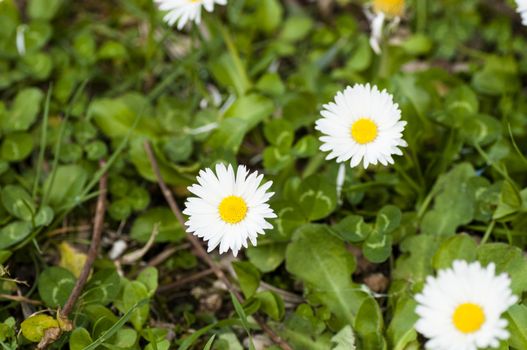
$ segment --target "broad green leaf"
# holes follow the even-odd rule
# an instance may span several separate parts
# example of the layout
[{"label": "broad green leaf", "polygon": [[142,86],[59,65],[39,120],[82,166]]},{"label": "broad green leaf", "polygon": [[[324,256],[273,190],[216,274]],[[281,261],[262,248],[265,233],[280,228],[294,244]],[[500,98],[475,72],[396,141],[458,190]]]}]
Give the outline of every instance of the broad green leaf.
[{"label": "broad green leaf", "polygon": [[277,173],[285,168],[289,167],[292,163],[294,159],[290,151],[281,149],[275,146],[270,146],[265,149],[263,153],[263,163],[266,170],[272,174]]},{"label": "broad green leaf", "polygon": [[257,21],[259,29],[266,32],[270,32],[276,29],[280,24],[282,19],[283,9],[280,1],[276,0],[261,0],[257,2],[257,7],[255,15],[255,20]]},{"label": "broad green leaf", "polygon": [[508,329],[511,334],[509,344],[516,349],[527,349],[527,306],[521,304],[519,305],[514,305],[510,308],[505,316],[508,321]]},{"label": "broad green leaf", "polygon": [[508,216],[517,212],[521,209],[522,203],[522,199],[519,192],[516,188],[512,183],[508,181],[504,181],[500,193],[498,205],[493,215],[493,219],[497,220],[506,218]]},{"label": "broad green leaf", "polygon": [[271,144],[283,149],[288,149],[292,145],[294,137],[294,130],[291,124],[287,121],[283,119],[274,119],[264,125],[264,134],[266,138]]},{"label": "broad green leaf", "polygon": [[138,338],[138,335],[136,331],[132,329],[128,328],[122,328],[116,332],[115,337],[112,343],[115,347],[120,348],[129,348],[133,347],[136,343]]},{"label": "broad green leaf", "polygon": [[366,258],[370,261],[376,263],[380,263],[386,261],[390,257],[392,250],[392,236],[389,234],[385,234],[375,230],[370,234],[366,240],[363,245],[363,253]]},{"label": "broad green leaf", "polygon": [[304,180],[303,180],[297,195],[298,197],[298,204],[306,218],[310,221],[315,221],[324,218],[334,211],[337,205],[336,188],[332,181],[327,181],[327,179],[319,175],[314,175]]},{"label": "broad green leaf", "polygon": [[[97,325],[103,323],[105,324],[105,329],[109,328],[117,322],[118,318],[112,311],[100,304],[88,304],[83,310],[86,314],[88,318],[92,323],[92,324]],[[94,332],[91,332],[95,335],[96,333],[94,328]]]},{"label": "broad green leaf", "polygon": [[147,242],[150,237],[155,225],[158,224],[159,235],[156,238],[156,242],[176,242],[181,240],[185,237],[185,233],[172,212],[166,207],[158,207],[156,208],[151,208],[139,216],[133,223],[131,230],[131,237],[136,240],[142,243]]},{"label": "broad green leaf", "polygon": [[20,242],[31,234],[32,226],[30,222],[15,221],[7,225],[0,229],[0,249],[4,249],[16,244]]},{"label": "broad green leaf", "polygon": [[337,232],[346,240],[353,242],[359,242],[363,241],[371,234],[372,230],[371,225],[365,223],[363,217],[356,215],[347,216],[337,224],[331,227]]},{"label": "broad green leaf", "polygon": [[17,162],[23,160],[28,157],[31,153],[33,149],[34,145],[32,136],[30,134],[22,132],[18,132],[9,134],[5,137],[0,148],[0,154],[2,159],[11,162]]},{"label": "broad green leaf", "polygon": [[[134,94],[113,99],[106,98],[94,100],[90,105],[89,111],[93,116],[95,122],[105,135],[112,138],[125,137],[130,133],[134,136],[145,136],[155,138],[158,134],[159,128],[154,119],[147,115],[145,115],[148,111],[147,102],[140,96]],[[130,101],[131,99],[139,101]]]},{"label": "broad green leaf", "polygon": [[463,85],[449,91],[445,102],[446,108],[446,112],[434,115],[434,119],[453,128],[464,128],[463,124],[466,119],[474,116],[479,110],[479,103],[476,93],[467,86]]},{"label": "broad green leaf", "polygon": [[75,328],[71,334],[69,341],[70,350],[82,350],[86,347],[90,345],[93,341],[91,337],[89,332],[85,328],[79,327],[80,328]]},{"label": "broad green leaf", "polygon": [[143,349],[148,350],[169,350],[171,346],[171,342],[165,339],[158,342],[152,343],[150,343]]},{"label": "broad green leaf", "polygon": [[360,307],[355,319],[354,329],[358,336],[361,344],[361,349],[368,350],[379,350],[386,349],[386,343],[383,335],[383,327],[384,327],[382,314],[379,306],[375,300],[371,297],[364,300]]},{"label": "broad green leaf", "polygon": [[306,135],[296,142],[292,150],[292,154],[296,157],[301,158],[308,158],[316,155],[318,151],[319,145],[319,141],[312,135]]},{"label": "broad green leaf", "polygon": [[140,301],[149,298],[149,292],[147,288],[143,283],[136,281],[127,281],[124,285],[122,293],[122,306],[119,307],[121,312],[125,313],[131,310],[133,310],[130,316],[130,321],[136,330],[140,331],[147,320],[149,315],[149,306],[148,304],[135,308],[135,307]]},{"label": "broad green leaf", "polygon": [[503,243],[492,243],[479,246],[477,250],[477,256],[479,261],[484,265],[494,262],[496,265],[496,273],[507,273],[511,278],[511,288],[513,293],[521,295],[521,293],[527,290],[527,280],[523,277],[527,275],[527,259],[520,248],[508,245]]},{"label": "broad green leaf", "polygon": [[392,276],[393,279],[400,279],[417,283],[424,281],[427,276],[433,273],[432,263],[432,259],[439,245],[441,238],[435,235],[431,235],[421,234],[421,235],[409,237],[402,241],[399,248],[403,254],[397,259]]},{"label": "broad green leaf", "polygon": [[34,218],[35,225],[38,226],[48,226],[52,221],[54,217],[54,212],[52,208],[48,206],[43,206],[38,209],[38,210]]},{"label": "broad green leaf", "polygon": [[153,297],[158,286],[158,270],[154,267],[148,267],[146,268],[140,272],[137,278],[137,281],[143,283],[147,289],[149,294],[149,297]]},{"label": "broad green leaf", "polygon": [[259,243],[258,246],[250,247],[246,250],[246,254],[249,259],[249,261],[261,271],[265,273],[273,271],[284,261],[287,244],[283,243],[279,243],[263,244]]},{"label": "broad green leaf", "polygon": [[433,210],[427,212],[423,218],[421,226],[422,232],[426,234],[443,235],[454,235],[458,226],[471,222],[474,216],[475,208],[475,189],[469,185],[470,179],[475,176],[475,172],[471,164],[463,163],[454,168],[449,172],[441,176],[434,187],[434,191],[439,192],[435,198]]},{"label": "broad green leaf", "polygon": [[235,261],[232,265],[236,273],[240,287],[243,293],[246,298],[250,298],[256,291],[260,284],[261,274],[255,266],[249,262]]},{"label": "broad green leaf", "polygon": [[212,135],[206,143],[207,146],[213,148],[221,148],[229,151],[236,152],[239,148],[247,132],[271,115],[274,107],[272,100],[257,94],[253,94],[241,97],[236,100],[225,113],[224,118],[220,123],[219,127]]},{"label": "broad green leaf", "polygon": [[285,322],[285,328],[281,328],[282,335],[294,349],[319,350],[326,350],[331,349],[331,336],[322,333],[325,328],[324,322],[315,317],[311,308],[305,304],[301,304],[293,314],[289,315]]},{"label": "broad green leaf", "polygon": [[54,18],[56,14],[60,8],[63,4],[64,0],[30,0],[28,4],[28,13],[31,19],[39,19],[48,21]]},{"label": "broad green leaf", "polygon": [[20,131],[27,131],[32,125],[35,122],[41,107],[41,105],[44,95],[42,91],[36,88],[29,88],[21,90],[17,93],[16,97],[9,113],[9,117],[3,122],[2,129],[7,132]]},{"label": "broad green leaf", "polygon": [[401,220],[402,215],[401,210],[397,207],[393,205],[389,205],[380,209],[377,215],[375,226],[375,229],[379,232],[386,234],[390,233],[399,227]]},{"label": "broad green leaf", "polygon": [[121,288],[119,274],[113,269],[103,269],[96,272],[89,280],[84,289],[85,290],[82,297],[84,304],[89,304],[96,303],[104,305],[115,299],[119,293]]},{"label": "broad green leaf", "polygon": [[288,17],[285,21],[280,34],[280,39],[290,42],[295,42],[300,40],[304,38],[309,32],[313,27],[313,21],[310,17],[301,15],[295,15]]},{"label": "broad green leaf", "polygon": [[517,90],[520,84],[518,77],[518,70],[517,65],[512,56],[505,57],[491,56],[486,61],[483,69],[476,71],[472,79],[472,84],[476,90],[482,93],[490,95],[500,95],[513,92]]},{"label": "broad green leaf", "polygon": [[283,239],[288,241],[295,230],[299,227],[308,222],[306,218],[299,208],[297,207],[296,203],[291,203],[291,206],[286,206],[278,210],[277,211],[278,218],[275,221],[277,229]]},{"label": "broad green leaf", "polygon": [[359,287],[354,285],[351,280],[351,275],[355,268],[355,259],[346,249],[342,241],[332,235],[327,226],[307,224],[301,227],[295,232],[293,241],[288,247],[286,253],[286,266],[287,270],[310,286],[311,294],[327,306],[335,315],[341,325],[353,324],[355,315],[365,297],[364,293],[360,291]]},{"label": "broad green leaf", "polygon": [[235,57],[231,54],[225,53],[217,57],[215,57],[210,64],[210,70],[217,82],[227,88],[234,88],[238,96],[244,96],[251,86],[251,82],[250,81],[243,63],[237,64],[240,60],[239,57]]},{"label": "broad green leaf", "polygon": [[281,297],[275,293],[271,291],[262,291],[253,296],[261,302],[261,310],[264,312],[274,320],[279,321],[284,317],[285,313],[285,308],[284,303]]},{"label": "broad green leaf", "polygon": [[397,350],[405,350],[408,344],[416,340],[417,338],[417,333],[415,330],[414,325],[418,318],[418,317],[415,311],[417,304],[413,298],[409,297],[403,297],[397,301],[396,307],[394,311],[393,317],[387,330],[387,336],[390,347],[390,349]]},{"label": "broad green leaf", "polygon": [[55,206],[62,207],[67,207],[72,206],[81,201],[80,196],[88,180],[88,174],[84,168],[78,165],[64,165],[57,167],[55,174],[50,174],[47,178],[44,184],[44,190],[47,194],[49,199],[49,203]]},{"label": "broad green leaf", "polygon": [[499,120],[491,116],[483,114],[478,114],[471,117],[466,117],[461,128],[461,134],[467,142],[473,145],[487,145],[499,139],[502,133],[502,125]]},{"label": "broad green leaf", "polygon": [[[155,141],[152,145],[161,174],[165,182],[170,185],[189,185],[193,179],[192,177],[186,175],[185,172],[192,172],[199,170],[194,167],[186,168],[179,167],[175,164],[167,159],[163,153],[164,152],[159,151]],[[143,178],[153,182],[158,182],[153,170],[151,163],[145,151],[144,143],[147,139],[141,136],[138,136],[131,139],[131,143],[129,151],[130,159],[136,169]]]},{"label": "broad green leaf", "polygon": [[465,234],[462,234],[447,238],[440,246],[433,258],[433,266],[435,270],[450,268],[454,260],[464,260],[470,262],[476,260],[477,249],[477,245],[474,239]]},{"label": "broad green leaf", "polygon": [[28,192],[23,188],[19,186],[12,185],[8,185],[2,189],[1,194],[2,203],[5,209],[12,215],[22,220],[27,221],[31,221],[36,214],[36,205]]},{"label": "broad green leaf", "polygon": [[60,267],[51,267],[44,270],[40,275],[38,279],[38,291],[45,305],[52,308],[63,307],[72,291],[76,281],[75,276],[69,271]]},{"label": "broad green leaf", "polygon": [[216,327],[228,327],[234,325],[240,325],[240,320],[226,319],[206,326],[196,331],[184,339],[180,346],[179,345],[178,350],[186,350],[191,348],[191,347],[200,337]]},{"label": "broad green leaf", "polygon": [[16,323],[15,319],[13,317],[9,317],[1,323],[0,324],[0,342],[5,342],[7,339],[15,337]]},{"label": "broad green leaf", "polygon": [[135,312],[139,309],[145,306],[149,306],[147,304],[149,300],[145,298],[145,299],[141,300],[135,304],[116,322],[110,327],[106,329],[102,335],[88,346],[83,349],[86,350],[94,350],[98,348],[102,344],[111,337],[124,326],[124,324],[130,320]]},{"label": "broad green leaf", "polygon": [[269,95],[278,96],[282,95],[285,91],[285,86],[281,79],[279,74],[275,73],[265,73],[259,80],[256,85],[256,88],[262,92]]}]

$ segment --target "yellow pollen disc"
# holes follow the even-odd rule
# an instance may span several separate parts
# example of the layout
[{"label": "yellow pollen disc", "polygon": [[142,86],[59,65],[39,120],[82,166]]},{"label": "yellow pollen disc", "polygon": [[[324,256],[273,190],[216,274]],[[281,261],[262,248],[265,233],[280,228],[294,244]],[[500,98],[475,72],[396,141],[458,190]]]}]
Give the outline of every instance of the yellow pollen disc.
[{"label": "yellow pollen disc", "polygon": [[238,223],[244,219],[247,213],[248,208],[245,202],[241,197],[235,196],[228,196],[222,200],[219,206],[219,213],[223,221],[230,224],[234,224]]},{"label": "yellow pollen disc", "polygon": [[482,307],[476,304],[470,303],[463,303],[458,306],[454,312],[452,320],[456,328],[461,332],[466,334],[475,332],[479,330],[485,321],[485,315]]},{"label": "yellow pollen disc", "polygon": [[381,12],[390,17],[395,17],[402,16],[404,11],[405,1],[403,0],[373,0],[373,8],[376,13]]},{"label": "yellow pollen disc", "polygon": [[371,120],[367,118],[361,118],[354,122],[351,128],[351,136],[357,143],[362,144],[367,144],[373,141],[377,138],[378,133],[378,129],[376,124]]}]

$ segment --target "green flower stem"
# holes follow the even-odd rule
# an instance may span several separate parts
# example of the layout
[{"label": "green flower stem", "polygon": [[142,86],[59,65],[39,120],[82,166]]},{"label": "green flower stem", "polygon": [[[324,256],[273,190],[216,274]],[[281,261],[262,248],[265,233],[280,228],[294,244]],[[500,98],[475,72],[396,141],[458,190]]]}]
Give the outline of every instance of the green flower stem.
[{"label": "green flower stem", "polygon": [[485,244],[489,238],[493,230],[496,223],[495,219],[494,221],[493,219],[490,224],[489,224],[481,241],[481,244]]}]

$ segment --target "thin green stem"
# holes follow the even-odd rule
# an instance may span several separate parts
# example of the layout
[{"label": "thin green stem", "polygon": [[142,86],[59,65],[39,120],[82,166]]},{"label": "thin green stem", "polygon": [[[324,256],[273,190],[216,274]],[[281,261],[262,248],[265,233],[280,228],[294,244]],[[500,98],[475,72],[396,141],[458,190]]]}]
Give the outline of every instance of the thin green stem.
[{"label": "thin green stem", "polygon": [[420,195],[422,191],[420,186],[411,178],[403,168],[396,164],[395,163],[394,168],[398,174],[399,174],[407,181],[410,186],[411,187],[416,191],[417,195]]},{"label": "thin green stem", "polygon": [[488,240],[492,231],[493,231],[494,227],[496,223],[495,219],[494,221],[493,219],[490,224],[488,226],[481,241],[481,244],[485,244]]},{"label": "thin green stem", "polygon": [[183,72],[182,66],[177,66],[179,67],[175,69],[160,82],[162,83],[157,84],[155,88],[147,95],[147,100],[152,101],[159,97],[165,89],[175,81],[177,77],[179,77]]},{"label": "thin green stem", "polygon": [[68,121],[73,107],[76,103],[82,92],[86,86],[89,80],[85,80],[79,87],[75,93],[67,109],[66,114],[62,122],[60,130],[58,139],[55,146],[55,155],[52,166],[51,177],[49,185],[44,189],[44,193],[42,203],[43,206],[47,204],[49,197],[50,192],[53,187],[57,171],[63,139],[66,128],[66,125]]},{"label": "thin green stem", "polygon": [[427,0],[416,0],[417,14],[417,32],[421,33],[425,31],[427,19]]},{"label": "thin green stem", "polygon": [[[216,21],[217,25],[222,35],[224,41],[227,47],[227,49],[233,61],[234,66],[242,83],[244,88],[250,88],[251,84],[245,68],[241,59],[239,53],[229,32],[227,28],[219,21]],[[239,95],[243,95],[246,91],[237,91]]]},{"label": "thin green stem", "polygon": [[521,151],[515,140],[512,130],[510,122],[507,122],[508,126],[508,130],[510,138],[514,148],[522,160],[523,162],[527,163],[527,159]]},{"label": "thin green stem", "polygon": [[436,191],[433,190],[435,189],[432,189],[422,203],[419,209],[417,214],[418,220],[422,219],[432,200],[434,196]]},{"label": "thin green stem", "polygon": [[515,183],[510,177],[506,171],[494,163],[483,150],[479,144],[475,144],[474,146],[475,148],[485,161],[488,164],[513,185],[518,191],[519,192]]},{"label": "thin green stem", "polygon": [[38,159],[36,169],[36,173],[32,193],[32,197],[35,201],[38,187],[40,180],[41,173],[42,169],[42,165],[44,160],[46,146],[47,136],[47,131],[49,115],[49,108],[51,96],[53,89],[53,83],[51,83],[48,89],[45,103],[41,135],[40,143],[40,147]]}]

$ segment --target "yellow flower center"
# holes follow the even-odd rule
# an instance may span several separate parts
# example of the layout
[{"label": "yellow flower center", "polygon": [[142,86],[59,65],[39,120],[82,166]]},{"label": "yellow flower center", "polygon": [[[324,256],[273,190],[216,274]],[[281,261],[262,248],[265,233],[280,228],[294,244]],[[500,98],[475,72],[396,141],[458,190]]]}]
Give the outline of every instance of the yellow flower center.
[{"label": "yellow flower center", "polygon": [[373,0],[373,8],[376,13],[381,12],[388,16],[395,17],[401,16],[403,14],[405,2],[404,0]]},{"label": "yellow flower center", "polygon": [[354,140],[361,145],[369,143],[375,140],[378,134],[378,130],[377,126],[371,119],[365,118],[361,118],[354,122],[351,128],[351,135]]},{"label": "yellow flower center", "polygon": [[219,213],[223,221],[230,224],[234,224],[238,223],[243,220],[246,216],[248,210],[247,206],[245,202],[241,197],[235,196],[228,196],[222,200],[219,206]]},{"label": "yellow flower center", "polygon": [[461,332],[466,334],[475,332],[479,330],[485,321],[485,316],[484,311],[481,306],[471,303],[463,303],[458,306],[454,312],[452,320],[456,328]]}]

